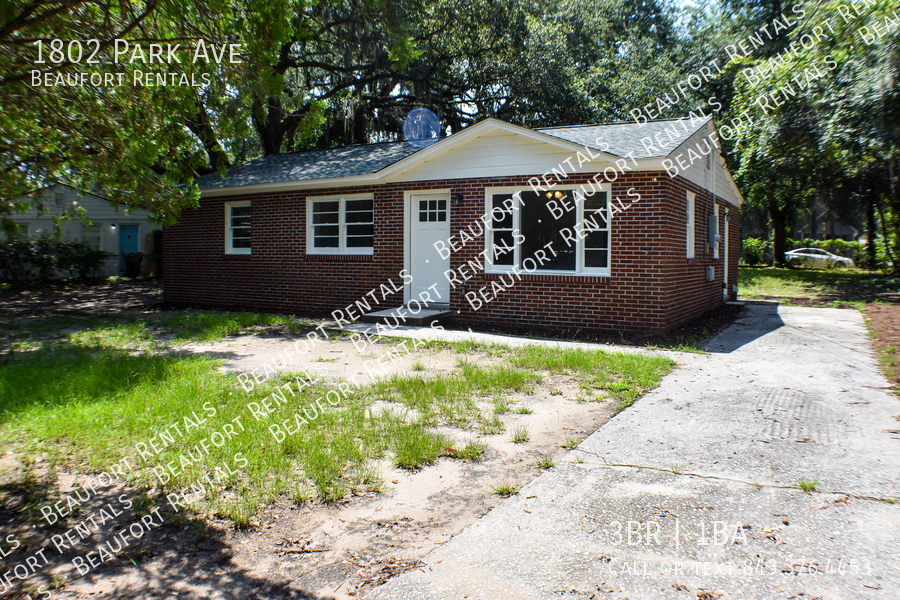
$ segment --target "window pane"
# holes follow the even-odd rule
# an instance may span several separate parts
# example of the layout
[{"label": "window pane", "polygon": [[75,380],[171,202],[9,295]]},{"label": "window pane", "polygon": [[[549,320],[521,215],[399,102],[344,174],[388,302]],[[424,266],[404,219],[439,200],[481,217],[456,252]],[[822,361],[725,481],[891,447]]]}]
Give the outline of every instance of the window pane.
[{"label": "window pane", "polygon": [[232,227],[250,227],[251,221],[249,216],[242,216],[240,217],[232,217],[231,222]]},{"label": "window pane", "polygon": [[251,248],[251,242],[249,238],[244,239],[240,239],[234,238],[232,241],[232,248]]},{"label": "window pane", "polygon": [[426,212],[420,212],[419,215],[419,222],[427,222],[428,220],[428,213]]},{"label": "window pane", "polygon": [[503,205],[503,201],[508,201],[512,199],[512,194],[495,194],[492,198],[491,224],[494,229],[513,229],[513,213]]},{"label": "window pane", "polygon": [[250,228],[240,228],[238,229],[232,229],[232,239],[250,239]]},{"label": "window pane", "polygon": [[595,211],[599,209],[606,209],[607,203],[606,192],[599,192],[599,191],[589,196],[585,194],[585,204],[584,209],[586,213]]},{"label": "window pane", "polygon": [[357,211],[367,211],[371,212],[373,209],[373,200],[348,200],[346,203],[346,212]]},{"label": "window pane", "polygon": [[336,213],[313,213],[313,224],[335,224],[339,223],[339,213],[335,212]]},{"label": "window pane", "polygon": [[357,237],[347,237],[347,248],[373,248],[373,236],[361,236]]},{"label": "window pane", "polygon": [[[576,266],[576,249],[574,243],[569,247],[559,231],[567,227],[571,235],[576,222],[576,213],[572,191],[564,192],[561,198],[550,198],[531,191],[520,193],[524,205],[520,209],[521,231],[525,238],[520,251],[520,266],[524,267],[525,260],[531,258],[527,267],[532,268],[531,261],[535,262],[538,270],[563,270],[574,271]],[[539,266],[536,254],[539,250],[543,251],[549,259]],[[557,254],[554,258],[552,252],[544,246],[552,242],[552,248]]]},{"label": "window pane", "polygon": [[347,236],[358,236],[362,235],[367,236],[372,236],[374,232],[374,225],[370,224],[366,224],[362,225],[347,225]]},{"label": "window pane", "polygon": [[373,212],[370,210],[368,211],[347,212],[345,218],[346,223],[373,223]]},{"label": "window pane", "polygon": [[493,232],[493,264],[500,266],[512,266],[514,263],[514,251],[513,246],[514,240],[512,231]]},{"label": "window pane", "polygon": [[441,210],[446,210],[446,206],[447,202],[446,200],[439,200],[438,203],[438,209]]},{"label": "window pane", "polygon": [[327,236],[339,236],[339,226],[335,225],[323,225],[319,226],[314,226],[314,237]]},{"label": "window pane", "polygon": [[585,250],[585,268],[608,268],[608,250]]},{"label": "window pane", "polygon": [[337,236],[331,236],[317,233],[313,239],[313,246],[317,248],[339,248],[341,244],[341,239]]},{"label": "window pane", "polygon": [[585,241],[585,249],[608,249],[609,235],[607,231],[595,231],[591,232],[586,232]]},{"label": "window pane", "polygon": [[437,214],[438,216],[437,220],[441,222],[445,222],[447,214],[446,210],[439,210]]},{"label": "window pane", "polygon": [[335,212],[335,213],[339,211],[339,201],[329,201],[325,202],[313,202],[313,213],[330,212]]},{"label": "window pane", "polygon": [[249,217],[251,213],[251,206],[232,206],[231,209],[231,217],[245,216]]}]

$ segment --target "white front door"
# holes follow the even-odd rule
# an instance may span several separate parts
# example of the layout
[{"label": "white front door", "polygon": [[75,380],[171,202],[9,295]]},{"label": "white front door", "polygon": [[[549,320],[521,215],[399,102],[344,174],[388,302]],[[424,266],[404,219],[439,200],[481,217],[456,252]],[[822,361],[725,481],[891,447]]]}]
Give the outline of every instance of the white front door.
[{"label": "white front door", "polygon": [[450,268],[448,250],[443,252],[447,258],[442,258],[434,242],[443,241],[442,247],[449,247],[450,228],[449,193],[439,192],[409,194],[406,213],[407,233],[406,260],[412,280],[406,287],[405,301],[417,300],[421,301],[430,297],[432,303],[449,304],[450,284],[444,273]]}]

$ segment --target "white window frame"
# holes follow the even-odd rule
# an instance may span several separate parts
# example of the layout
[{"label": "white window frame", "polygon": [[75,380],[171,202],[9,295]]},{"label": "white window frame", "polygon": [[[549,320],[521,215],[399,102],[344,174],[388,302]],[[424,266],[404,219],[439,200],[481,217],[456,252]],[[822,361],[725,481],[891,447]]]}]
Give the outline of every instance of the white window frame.
[{"label": "white window frame", "polygon": [[232,209],[238,207],[247,207],[252,205],[251,201],[233,201],[225,203],[225,254],[252,254],[252,216],[251,219],[251,248],[233,248],[233,228],[231,225],[232,213]]},{"label": "white window frame", "polygon": [[[513,272],[519,264],[520,252],[520,245],[515,242],[515,236],[521,235],[520,213],[522,206],[515,195],[522,192],[532,191],[527,187],[487,187],[485,191],[485,243],[484,264],[486,273],[500,274]],[[493,265],[493,220],[489,215],[492,209],[492,199],[494,194],[512,194],[514,198],[513,221],[514,240],[513,245],[513,265]],[[574,271],[560,270],[536,270],[530,273],[521,268],[517,271],[528,276],[552,275],[581,276],[611,276],[612,254],[612,224],[613,202],[610,183],[599,184],[597,190],[606,192],[607,202],[608,262],[608,268],[589,268],[584,266],[584,239],[576,230],[576,266]],[[560,186],[559,191],[573,192],[575,199],[576,224],[584,225],[584,196],[578,186]]]},{"label": "white window frame", "polygon": [[[332,196],[307,197],[306,202],[306,254],[339,255],[374,255],[374,229],[375,215],[373,194],[356,194]],[[355,248],[346,246],[346,201],[373,200],[373,248]],[[316,248],[313,244],[313,225],[312,221],[313,209],[313,204],[317,202],[334,202],[339,201],[339,247],[323,248]]]},{"label": "white window frame", "polygon": [[719,208],[718,204],[714,202],[714,215],[715,227],[714,236],[713,259],[719,259]]},{"label": "white window frame", "polygon": [[695,217],[696,201],[695,194],[691,192],[687,192],[686,201],[686,258],[695,258]]}]

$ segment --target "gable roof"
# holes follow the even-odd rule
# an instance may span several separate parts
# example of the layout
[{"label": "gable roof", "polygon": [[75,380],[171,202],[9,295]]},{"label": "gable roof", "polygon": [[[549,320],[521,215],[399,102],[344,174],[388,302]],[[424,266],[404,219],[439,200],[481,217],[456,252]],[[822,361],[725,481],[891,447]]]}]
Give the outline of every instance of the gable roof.
[{"label": "gable roof", "polygon": [[[632,154],[635,158],[666,157],[709,121],[711,117],[695,119],[689,118],[650,121],[640,124],[634,122],[541,128],[535,130],[551,136],[595,149],[604,149],[607,153],[622,157]],[[651,139],[650,150],[640,141],[646,138]]]},{"label": "gable roof", "polygon": [[[664,158],[709,121],[709,117],[700,119],[689,118],[648,122],[641,124],[635,122],[546,128],[531,130],[491,118],[487,119],[423,148],[418,147],[408,142],[388,142],[266,156],[229,168],[224,180],[217,172],[200,177],[194,182],[202,189],[227,188],[317,180],[338,180],[352,177],[358,184],[365,180],[374,182],[379,177],[398,170],[427,157],[431,157],[462,142],[492,129],[511,131],[572,150],[578,150],[585,147],[600,151],[611,158],[631,155],[637,159]],[[641,139],[652,139],[654,151],[648,151]]]}]

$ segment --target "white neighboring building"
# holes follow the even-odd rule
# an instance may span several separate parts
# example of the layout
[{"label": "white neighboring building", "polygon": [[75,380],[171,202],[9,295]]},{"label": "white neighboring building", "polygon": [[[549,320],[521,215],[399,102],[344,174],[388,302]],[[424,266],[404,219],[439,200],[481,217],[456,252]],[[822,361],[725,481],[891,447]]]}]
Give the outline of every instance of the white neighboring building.
[{"label": "white neighboring building", "polygon": [[[129,252],[142,252],[148,255],[152,250],[152,231],[162,228],[150,221],[150,210],[134,210],[127,214],[125,205],[116,205],[104,198],[91,194],[83,194],[69,186],[58,184],[39,191],[43,196],[43,211],[33,207],[24,213],[14,213],[10,218],[19,225],[21,234],[34,238],[54,232],[53,217],[61,214],[64,209],[81,206],[85,211],[91,225],[86,225],[78,218],[61,222],[62,240],[71,241],[84,240],[99,249],[118,255]],[[102,276],[116,275],[125,271],[122,259],[114,258],[108,261],[105,270],[98,274]],[[149,261],[144,260],[144,269],[146,273]]]}]

